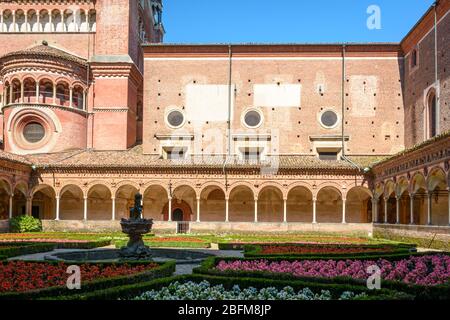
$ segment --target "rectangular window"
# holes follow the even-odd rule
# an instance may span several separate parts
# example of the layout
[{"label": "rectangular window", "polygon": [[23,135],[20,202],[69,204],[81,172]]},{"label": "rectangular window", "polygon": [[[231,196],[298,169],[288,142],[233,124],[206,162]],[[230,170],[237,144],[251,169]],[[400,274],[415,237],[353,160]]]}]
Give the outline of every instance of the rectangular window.
[{"label": "rectangular window", "polygon": [[338,157],[338,156],[337,152],[319,152],[319,159],[323,161],[337,161]]}]

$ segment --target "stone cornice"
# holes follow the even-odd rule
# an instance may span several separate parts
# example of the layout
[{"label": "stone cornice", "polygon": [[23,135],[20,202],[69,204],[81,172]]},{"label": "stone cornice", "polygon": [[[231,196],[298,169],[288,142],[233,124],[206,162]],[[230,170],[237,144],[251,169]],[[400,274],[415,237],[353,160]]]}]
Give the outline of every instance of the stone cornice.
[{"label": "stone cornice", "polygon": [[69,112],[77,113],[86,117],[87,117],[87,113],[86,111],[74,108],[60,106],[56,105],[44,104],[31,104],[20,103],[16,104],[10,104],[6,106],[3,107],[2,110],[10,108],[30,108],[47,109],[45,108],[54,109],[58,109]]}]

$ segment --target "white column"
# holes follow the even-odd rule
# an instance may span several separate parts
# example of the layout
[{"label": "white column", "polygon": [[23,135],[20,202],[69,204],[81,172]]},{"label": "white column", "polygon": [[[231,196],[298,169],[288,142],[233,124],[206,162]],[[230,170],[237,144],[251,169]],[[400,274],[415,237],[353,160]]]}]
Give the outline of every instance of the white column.
[{"label": "white column", "polygon": [[88,201],[88,197],[84,197],[84,221],[87,221]]},{"label": "white column", "polygon": [[12,194],[9,198],[9,218],[12,219],[13,215],[13,196]]},{"label": "white column", "polygon": [[16,17],[15,12],[16,14],[15,10],[12,11],[13,21],[13,32],[17,32],[18,30],[17,31],[16,21]]},{"label": "white column", "polygon": [[200,215],[200,204],[201,198],[199,197],[197,197],[197,222],[201,222]]},{"label": "white column", "polygon": [[168,221],[171,222],[172,220],[172,197],[169,196],[168,199],[169,203],[168,201]]},{"label": "white column", "polygon": [[378,202],[376,198],[373,198],[372,201],[372,222],[375,223],[378,221]]},{"label": "white column", "polygon": [[225,198],[225,222],[227,222],[228,224],[229,220],[229,199],[227,198]]},{"label": "white column", "polygon": [[257,223],[258,221],[258,212],[257,201],[259,200],[255,199],[254,204],[255,208],[254,206],[254,215],[255,213],[254,222]]},{"label": "white column", "polygon": [[317,223],[316,209],[316,205],[317,199],[316,197],[313,197],[313,219],[312,223],[315,224]]},{"label": "white column", "polygon": [[400,201],[401,197],[397,196],[396,199],[396,224],[400,224]]},{"label": "white column", "polygon": [[58,196],[56,196],[56,216],[55,220],[58,220],[56,221],[60,220],[60,197]]},{"label": "white column", "polygon": [[[36,12],[37,20],[37,24],[38,28],[37,32],[41,32],[40,23],[40,13],[38,12]],[[30,31],[32,31],[32,25],[31,27],[30,25],[31,29]]]},{"label": "white column", "polygon": [[410,195],[410,225],[413,225],[414,223],[414,195],[412,192]]},{"label": "white column", "polygon": [[115,207],[115,197],[113,197],[111,198],[112,202],[112,221],[115,221],[116,220]]},{"label": "white column", "polygon": [[346,224],[347,223],[346,220],[346,198],[343,198],[342,201],[342,224]]},{"label": "white column", "polygon": [[[50,32],[54,32],[55,30],[53,28],[52,16],[52,12],[49,12],[49,18]],[[45,29],[45,25],[43,25],[43,29],[42,31],[46,30]]]},{"label": "white column", "polygon": [[283,206],[284,211],[283,220],[284,223],[287,223],[287,199],[283,199],[283,203],[284,207]]},{"label": "white column", "polygon": [[39,87],[39,81],[37,81],[36,84],[36,103],[39,103],[39,90],[40,92]]},{"label": "white column", "polygon": [[428,191],[427,194],[427,224],[430,225],[432,224],[432,192]]},{"label": "white column", "polygon": [[72,108],[73,106],[72,98],[73,96],[73,88],[69,88],[69,107]]},{"label": "white column", "polygon": [[388,199],[384,198],[384,223],[387,224],[388,222]]}]

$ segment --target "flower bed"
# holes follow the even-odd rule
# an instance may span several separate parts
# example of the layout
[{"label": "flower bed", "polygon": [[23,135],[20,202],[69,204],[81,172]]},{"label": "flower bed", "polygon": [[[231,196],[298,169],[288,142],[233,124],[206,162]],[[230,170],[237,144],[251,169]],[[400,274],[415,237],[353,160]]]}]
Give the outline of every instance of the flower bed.
[{"label": "flower bed", "polygon": [[448,283],[450,278],[450,255],[433,255],[415,256],[397,261],[389,261],[384,259],[374,260],[312,260],[290,261],[247,260],[221,261],[217,264],[216,269],[221,272],[232,271],[263,272],[289,274],[295,277],[316,277],[321,278],[346,277],[350,277],[354,279],[368,279],[367,268],[375,264],[380,267],[382,280],[396,281],[404,283],[425,286],[434,286]]},{"label": "flower bed", "polygon": [[[274,287],[270,287],[259,289],[252,287],[241,289],[239,285],[235,285],[230,290],[226,290],[223,285],[211,285],[208,281],[204,281],[197,283],[190,281],[183,283],[176,281],[169,284],[169,286],[156,290],[147,291],[131,300],[333,300],[334,298],[330,291],[324,290],[314,292],[310,289],[306,288],[296,291],[290,286],[279,289]],[[358,295],[353,292],[346,291],[336,298],[340,300],[353,300],[351,299],[366,297],[365,292]]]},{"label": "flower bed", "polygon": [[249,245],[244,247],[245,251],[245,257],[271,257],[284,256],[288,257],[293,256],[303,256],[326,257],[338,256],[345,257],[354,257],[358,255],[369,256],[374,255],[379,256],[388,254],[415,251],[414,245],[393,245],[389,244],[371,245],[359,245],[337,244],[328,244],[304,243],[302,244],[273,244],[269,245],[265,244],[255,245]]},{"label": "flower bed", "polygon": [[[74,293],[66,288],[66,282],[70,274],[66,273],[67,269],[69,265],[64,263],[42,262],[8,261],[4,261],[0,263],[0,299],[4,300],[15,299],[33,299],[43,297],[50,297]],[[83,292],[95,290],[103,290],[115,286],[136,283],[170,275],[175,271],[175,262],[158,263],[141,261],[140,262],[108,263],[85,263],[78,265],[81,270],[81,290],[75,290],[78,292]]]}]

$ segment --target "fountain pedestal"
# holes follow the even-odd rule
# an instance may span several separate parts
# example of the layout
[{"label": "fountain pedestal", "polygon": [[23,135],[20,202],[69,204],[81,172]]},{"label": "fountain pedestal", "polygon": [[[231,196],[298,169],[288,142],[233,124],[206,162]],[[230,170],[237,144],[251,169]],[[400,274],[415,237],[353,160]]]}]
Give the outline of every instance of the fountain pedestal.
[{"label": "fountain pedestal", "polygon": [[143,219],[142,216],[142,204],[141,206],[142,195],[136,193],[134,207],[130,211],[130,219],[122,219],[121,222],[122,232],[128,235],[129,239],[127,246],[122,248],[121,249],[119,254],[121,258],[135,260],[151,259],[151,251],[149,247],[145,246],[143,239],[143,235],[148,233],[151,231],[153,223],[153,219]]}]

